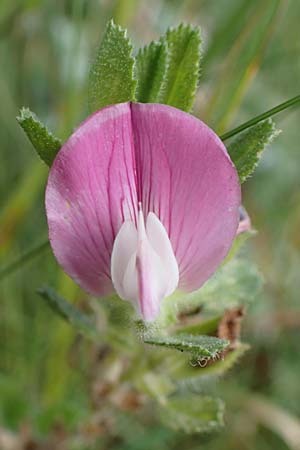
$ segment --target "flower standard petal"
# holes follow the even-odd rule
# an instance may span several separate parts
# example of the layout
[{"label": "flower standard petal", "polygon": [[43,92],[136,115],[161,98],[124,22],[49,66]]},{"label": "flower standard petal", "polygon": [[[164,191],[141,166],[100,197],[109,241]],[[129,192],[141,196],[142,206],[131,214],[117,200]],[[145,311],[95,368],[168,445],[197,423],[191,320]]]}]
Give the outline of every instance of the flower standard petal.
[{"label": "flower standard petal", "polygon": [[60,151],[51,169],[46,194],[46,204],[50,240],[56,257],[67,273],[86,290],[96,295],[109,294],[114,288],[121,297],[134,303],[144,319],[151,320],[157,316],[161,300],[172,293],[177,286],[188,291],[198,289],[211,275],[228,252],[237,231],[240,200],[240,187],[236,171],[222,143],[212,130],[192,116],[167,105],[126,103],[108,107],[96,113],[83,122]]},{"label": "flower standard petal", "polygon": [[145,213],[152,211],[160,220],[168,233],[179,266],[180,276],[179,287],[187,291],[197,290],[211,276],[228,252],[236,234],[239,217],[238,208],[240,204],[240,186],[236,170],[227,153],[226,148],[214,132],[201,121],[188,114],[166,105],[150,104],[132,104],[132,119],[136,161],[138,169],[137,182],[137,194]]},{"label": "flower standard petal", "polygon": [[56,257],[67,273],[85,290],[95,295],[105,295],[113,291],[110,269],[111,253],[116,234],[125,220],[135,221],[137,203],[135,181],[135,163],[133,149],[130,105],[126,103],[106,108],[96,113],[83,122],[58,153],[50,172],[46,193],[46,206],[49,229],[49,238]]}]

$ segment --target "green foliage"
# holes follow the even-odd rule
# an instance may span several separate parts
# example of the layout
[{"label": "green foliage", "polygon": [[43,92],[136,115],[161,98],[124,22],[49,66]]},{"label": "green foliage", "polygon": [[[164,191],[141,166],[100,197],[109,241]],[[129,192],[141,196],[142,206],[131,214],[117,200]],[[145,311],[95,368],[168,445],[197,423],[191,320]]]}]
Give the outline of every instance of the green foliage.
[{"label": "green foliage", "polygon": [[249,348],[248,344],[237,342],[234,348],[227,351],[211,362],[204,359],[197,361],[193,361],[192,364],[178,364],[174,370],[172,376],[179,382],[189,385],[195,390],[197,386],[205,385],[205,392],[207,392],[207,385],[211,384],[224,375],[236,365],[240,359],[246,352]]},{"label": "green foliage", "polygon": [[[13,446],[81,450],[122,449],[199,450],[228,450],[236,441],[241,448],[258,448],[262,450],[280,450],[297,447],[299,440],[294,445],[285,438],[296,439],[299,414],[299,368],[297,329],[297,312],[299,305],[299,186],[298,115],[295,111],[284,123],[285,132],[280,144],[267,154],[270,172],[267,177],[262,170],[244,192],[245,203],[251,206],[254,222],[259,229],[260,238],[254,240],[255,257],[268,282],[264,295],[251,306],[244,331],[252,342],[252,350],[234,372],[214,386],[227,403],[228,419],[222,433],[215,433],[208,439],[162,428],[152,401],[168,400],[168,368],[172,375],[175,366],[184,365],[196,379],[188,381],[183,373],[178,384],[204,386],[205,378],[210,380],[241,351],[239,347],[204,368],[190,366],[189,355],[126,342],[128,327],[118,325],[119,314],[115,313],[114,333],[123,344],[122,349],[99,340],[92,343],[78,337],[63,321],[58,321],[32,293],[46,275],[55,288],[71,301],[77,298],[68,285],[63,287],[63,274],[49,251],[1,281],[0,341],[1,345],[0,406],[1,438],[20,439]],[[1,70],[0,90],[1,96],[0,114],[1,128],[0,202],[2,206],[0,232],[0,266],[4,267],[36,243],[46,232],[43,202],[46,166],[32,160],[24,145],[24,138],[14,122],[17,105],[29,100],[34,109],[51,115],[59,126],[59,136],[66,137],[82,115],[82,106],[86,101],[85,71],[91,42],[119,4],[127,17],[116,21],[132,30],[136,42],[143,42],[171,24],[175,18],[202,24],[208,51],[201,81],[202,89],[195,113],[223,134],[238,117],[251,117],[254,110],[263,111],[277,99],[289,96],[298,84],[299,73],[295,58],[298,54],[299,2],[280,2],[281,6],[290,5],[268,23],[262,20],[279,3],[272,0],[264,2],[239,0],[212,2],[158,0],[159,13],[146,0],[130,1],[136,7],[129,8],[126,0],[114,2],[84,1],[67,2],[61,9],[54,2],[1,0],[0,4]],[[236,291],[240,301],[250,299],[259,293],[255,279],[252,292],[246,277],[245,293],[235,286],[238,263],[235,270],[229,261],[227,270],[231,280],[213,290],[214,279],[203,287],[203,298],[187,299],[187,306],[202,306],[201,317],[211,308],[217,317],[223,308],[234,304]],[[110,402],[117,402],[132,384],[140,392],[135,381],[143,378],[146,369],[149,391],[143,394],[142,405],[132,412],[110,407]],[[108,380],[116,385],[111,399],[100,394],[95,408],[94,387]],[[92,306],[101,331],[105,330],[107,317],[103,314],[102,301],[95,300]],[[262,398],[271,402],[274,408],[263,411],[260,405],[248,407],[254,391],[260,393]],[[286,422],[287,415],[279,418],[275,411],[280,407],[295,420]],[[39,32],[32,34],[32,27],[21,26],[33,20]],[[194,392],[188,398],[193,405],[199,398]],[[132,353],[129,357],[124,348],[130,345]],[[143,26],[142,17],[147,17],[148,28]],[[242,263],[241,271],[246,273],[247,262]],[[197,109],[208,106],[210,114]],[[185,309],[184,298],[179,307]],[[177,321],[179,309],[174,308]],[[99,314],[93,308],[99,304]]]},{"label": "green foliage", "polygon": [[263,121],[252,127],[240,135],[229,144],[227,148],[230,156],[237,169],[241,183],[243,183],[254,171],[264,150],[266,145],[270,143],[279,133],[276,129],[273,121],[270,118],[269,120]]},{"label": "green foliage", "polygon": [[200,45],[201,44],[200,31],[199,27],[192,27],[188,25],[181,24],[178,28],[170,28],[163,39],[164,39],[168,47],[168,62],[166,78],[166,82],[163,94],[160,99],[160,102],[176,107],[185,111],[191,111],[196,93],[199,78],[201,50]]},{"label": "green foliage", "polygon": [[250,230],[244,231],[243,232],[238,234],[235,239],[229,252],[223,262],[222,265],[227,264],[230,260],[238,255],[240,250],[243,246],[248,240],[256,235],[256,231],[251,229]]},{"label": "green foliage", "polygon": [[[262,277],[253,263],[247,259],[241,258],[235,258],[221,268],[219,270],[202,288],[198,293],[201,303],[205,304],[205,308],[213,311],[223,309],[228,309],[233,308],[241,304],[248,304],[256,298],[257,298],[262,286]],[[198,295],[195,292],[195,297]]]},{"label": "green foliage", "polygon": [[[169,450],[174,440],[174,431],[160,425],[154,424],[150,427],[147,421],[143,422],[140,420],[140,416],[126,413],[122,415],[116,408],[111,415],[115,417],[114,432],[114,436],[121,435],[123,440],[123,444],[112,447],[121,450]],[[99,446],[100,443],[92,448],[88,447],[80,450],[108,450],[108,446]],[[103,438],[101,435],[101,443],[103,442]]]},{"label": "green foliage", "polygon": [[175,385],[165,373],[162,375],[158,374],[153,371],[149,371],[140,378],[139,376],[138,385],[142,392],[155,399],[158,403],[163,404],[166,402],[167,396],[174,392],[176,389]]},{"label": "green foliage", "polygon": [[[23,395],[24,387],[21,379],[19,383],[15,383],[11,376],[0,372],[0,396],[1,400],[0,405],[0,414],[1,426],[7,426],[11,428],[16,428],[18,424],[22,418],[28,411],[30,407]],[[0,435],[0,445],[2,443]]]},{"label": "green foliage", "polygon": [[134,99],[136,81],[134,78],[134,59],[132,55],[133,46],[127,36],[127,32],[111,20],[107,25],[105,33],[90,71],[88,95],[89,109],[91,113],[111,104],[126,102]]},{"label": "green foliage", "polygon": [[61,317],[69,323],[80,333],[84,336],[93,339],[99,338],[99,335],[95,326],[92,320],[88,316],[84,314],[58,294],[55,290],[49,287],[45,286],[38,289],[38,293],[47,303],[52,310]]},{"label": "green foliage", "polygon": [[15,271],[24,266],[24,264],[31,260],[33,258],[34,258],[45,250],[49,248],[49,242],[47,239],[46,241],[42,243],[34,248],[28,251],[13,261],[2,268],[1,266],[0,269],[0,280],[4,279],[7,276],[11,274]]},{"label": "green foliage", "polygon": [[[211,333],[211,327],[215,329],[221,313],[226,309],[234,308],[242,304],[249,304],[260,294],[263,282],[262,276],[254,263],[242,256],[236,256],[244,242],[255,234],[255,231],[251,230],[242,233],[237,237],[230,252],[223,263],[215,273],[199,290],[189,293],[185,293],[178,291],[162,302],[161,313],[157,321],[158,326],[165,327],[176,324],[180,313],[187,313],[201,307],[207,312],[215,316],[203,323],[201,322],[188,326],[182,328],[186,333],[197,334],[201,334]],[[177,328],[180,333],[181,328]]]},{"label": "green foliage", "polygon": [[[209,44],[203,58],[203,63],[204,67],[210,67],[210,61],[217,57],[224,58],[228,53],[238,38],[240,33],[246,26],[249,19],[249,10],[255,10],[257,6],[254,2],[249,2],[249,0],[240,0],[225,12],[227,13],[223,15],[223,20],[221,24],[213,30],[211,30]],[[202,76],[207,77],[207,73],[206,69]]]},{"label": "green foliage", "polygon": [[42,122],[38,119],[36,115],[27,108],[22,108],[20,111],[20,116],[16,117],[18,122],[25,132],[41,159],[50,167],[57,153],[62,146],[62,142],[52,134]]},{"label": "green foliage", "polygon": [[298,104],[300,101],[300,95],[296,95],[288,100],[279,104],[272,108],[258,115],[243,123],[231,130],[221,135],[220,139],[224,141],[240,133],[245,130],[246,130],[263,121],[270,118],[279,113]]},{"label": "green foliage", "polygon": [[181,326],[176,330],[174,330],[178,333],[182,333],[196,335],[207,334],[211,334],[215,333],[218,327],[218,325],[222,317],[221,315],[217,315],[210,318],[207,318],[198,322],[188,325]]},{"label": "green foliage", "polygon": [[201,358],[202,357],[206,357],[214,359],[229,345],[228,341],[210,336],[191,335],[182,333],[175,336],[162,336],[149,334],[144,336],[144,342],[148,344],[164,347],[177,350],[183,352],[187,352],[191,354],[193,359]]},{"label": "green foliage", "polygon": [[229,370],[233,368],[233,367],[245,353],[249,349],[249,345],[242,343],[237,343],[235,348],[226,354],[225,357],[217,361],[213,364],[207,366],[200,369],[201,371],[201,375],[212,375],[216,376],[216,375],[220,376],[225,374]]},{"label": "green foliage", "polygon": [[223,425],[224,403],[219,399],[210,397],[191,394],[186,394],[184,395],[175,395],[169,398],[165,407],[160,410],[162,421],[170,427],[176,430],[182,430],[188,433],[204,433],[218,431]]},{"label": "green foliage", "polygon": [[158,42],[154,41],[144,48],[140,49],[136,57],[136,68],[137,84],[136,99],[140,102],[157,103],[160,101],[166,79],[166,72],[168,61],[167,44],[163,39]]},{"label": "green foliage", "polygon": [[205,308],[205,311],[215,314],[242,304],[247,304],[257,297],[262,287],[262,277],[253,263],[246,259],[240,257],[232,259],[226,264],[220,267],[218,271],[197,291],[183,295],[179,293],[165,300],[163,307],[163,316],[169,318],[180,312],[192,310],[201,306]]},{"label": "green foliage", "polygon": [[[243,12],[237,8],[231,20],[228,21],[227,25],[233,28],[226,30],[223,37],[225,45],[220,46],[223,52],[218,68],[215,72],[216,76],[213,87],[212,93],[205,106],[205,118],[217,131],[223,132],[233,120],[243,99],[245,92],[252,82],[254,77],[261,65],[266,49],[273,37],[274,32],[278,26],[282,11],[286,6],[279,0],[265,0],[264,4],[249,2]],[[253,29],[251,21],[255,16],[255,33],[253,33]],[[238,25],[233,27],[232,22],[233,18],[237,21]],[[210,53],[209,58],[214,56]],[[238,20],[237,13],[240,13]],[[219,35],[218,39],[220,43]]]}]

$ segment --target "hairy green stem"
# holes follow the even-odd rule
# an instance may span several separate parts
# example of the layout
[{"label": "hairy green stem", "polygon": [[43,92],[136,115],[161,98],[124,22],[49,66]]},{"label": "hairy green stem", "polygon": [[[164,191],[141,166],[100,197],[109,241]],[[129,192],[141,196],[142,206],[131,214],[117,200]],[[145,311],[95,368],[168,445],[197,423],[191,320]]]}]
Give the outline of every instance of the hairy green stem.
[{"label": "hairy green stem", "polygon": [[220,136],[221,140],[226,140],[241,132],[274,115],[294,105],[300,101],[300,94],[294,97],[261,114],[242,124],[234,129],[227,132]]}]

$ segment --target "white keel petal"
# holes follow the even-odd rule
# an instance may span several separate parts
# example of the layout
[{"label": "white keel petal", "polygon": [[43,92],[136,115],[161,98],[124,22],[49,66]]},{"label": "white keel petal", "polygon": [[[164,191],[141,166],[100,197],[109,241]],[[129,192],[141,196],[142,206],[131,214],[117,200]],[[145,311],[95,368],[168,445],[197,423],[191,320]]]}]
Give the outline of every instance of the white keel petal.
[{"label": "white keel petal", "polygon": [[160,305],[163,298],[171,294],[177,287],[179,279],[179,274],[178,265],[169,238],[165,229],[157,217],[152,212],[148,214],[145,228],[144,218],[141,209],[139,213],[137,229],[132,222],[125,222],[119,231],[114,243],[111,262],[111,266],[112,280],[117,293],[122,298],[130,301],[136,306],[144,320],[149,321],[154,320],[159,313]]}]

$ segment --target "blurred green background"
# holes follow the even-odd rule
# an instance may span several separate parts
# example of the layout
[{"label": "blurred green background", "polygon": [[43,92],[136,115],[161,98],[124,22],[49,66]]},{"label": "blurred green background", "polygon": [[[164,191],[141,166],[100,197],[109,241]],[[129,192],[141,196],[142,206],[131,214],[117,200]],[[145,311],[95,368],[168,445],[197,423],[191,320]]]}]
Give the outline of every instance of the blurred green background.
[{"label": "blurred green background", "polygon": [[[265,279],[264,292],[249,309],[243,329],[244,340],[251,344],[251,350],[220,384],[219,389],[226,402],[226,427],[216,436],[202,437],[173,432],[163,427],[151,413],[142,421],[137,412],[96,406],[91,394],[96,372],[101,380],[100,349],[80,339],[70,327],[55,317],[34,291],[46,281],[69,299],[84,306],[84,295],[59,269],[50,251],[46,250],[22,268],[0,280],[0,450],[33,449],[161,449],[275,450],[300,449],[300,294],[300,190],[299,109],[284,111],[274,119],[282,132],[267,152],[254,176],[244,186],[244,203],[259,234],[247,246]],[[87,113],[86,85],[89,63],[109,17],[126,27],[137,48],[156,38],[170,26],[184,21],[201,25],[203,41],[202,75],[194,114],[221,133],[299,93],[300,53],[299,25],[300,1],[293,0],[99,0],[0,0],[0,263],[2,267],[45,239],[47,232],[43,201],[47,170],[37,157],[25,135],[15,120],[19,106],[28,106],[62,138],[66,138]],[[119,418],[111,424],[111,416]]]}]

